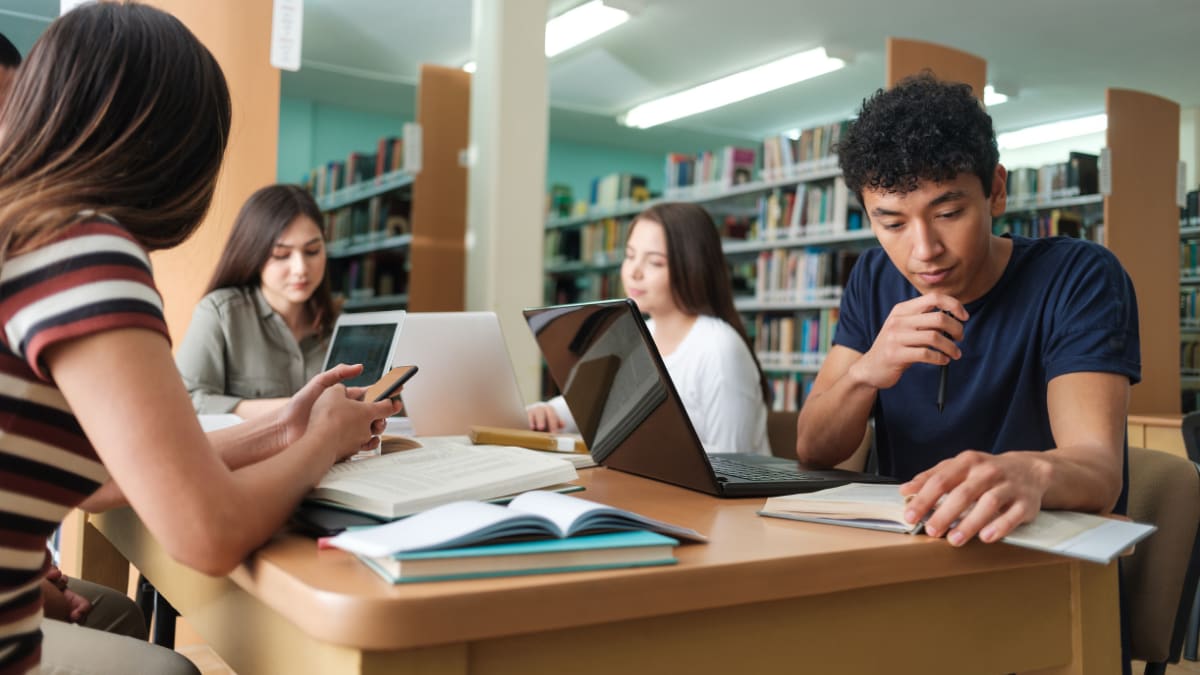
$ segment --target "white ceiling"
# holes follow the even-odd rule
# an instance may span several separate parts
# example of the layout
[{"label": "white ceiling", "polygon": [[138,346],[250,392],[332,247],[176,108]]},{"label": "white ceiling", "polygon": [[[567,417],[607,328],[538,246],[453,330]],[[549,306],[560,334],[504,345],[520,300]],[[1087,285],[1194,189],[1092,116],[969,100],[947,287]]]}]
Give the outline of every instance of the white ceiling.
[{"label": "white ceiling", "polygon": [[[998,131],[1103,111],[1105,87],[1132,88],[1164,96],[1187,108],[1200,106],[1200,0],[731,0],[636,0],[643,8],[629,22],[589,43],[556,57],[550,65],[551,135],[556,139],[615,145],[654,151],[696,149],[845,118],[884,80],[884,38],[891,36],[928,40],[974,53],[988,60],[990,81],[1017,91],[1015,99],[991,109]],[[471,58],[471,0],[304,0],[303,70],[283,75],[284,93],[380,112],[410,114],[418,63],[429,62],[456,66]],[[619,128],[614,117],[637,103],[817,45],[850,57],[851,63],[841,71],[654,129],[641,131]],[[53,16],[59,4],[53,0],[0,0],[0,31],[8,32],[14,11]],[[580,0],[551,0],[552,14]]]}]

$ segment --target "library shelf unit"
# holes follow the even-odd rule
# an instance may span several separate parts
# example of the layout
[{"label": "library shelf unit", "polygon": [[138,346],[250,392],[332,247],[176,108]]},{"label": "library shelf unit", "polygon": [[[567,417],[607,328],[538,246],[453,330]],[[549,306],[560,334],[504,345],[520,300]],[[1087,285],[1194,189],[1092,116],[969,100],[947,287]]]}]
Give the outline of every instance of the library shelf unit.
[{"label": "library shelf unit", "polygon": [[[656,204],[681,201],[701,204],[707,208],[719,227],[727,214],[756,221],[747,238],[723,238],[722,247],[735,279],[735,304],[756,344],[756,354],[782,400],[796,401],[796,394],[785,396],[787,386],[798,387],[808,382],[819,368],[824,352],[801,349],[806,344],[827,348],[839,304],[840,288],[768,288],[756,281],[768,259],[795,266],[789,255],[844,250],[858,252],[876,242],[860,213],[854,221],[860,229],[848,229],[850,210],[860,210],[848,198],[833,156],[797,164],[757,180],[730,186],[712,183],[673,189],[661,197],[641,202],[628,201],[604,208],[593,208],[583,215],[547,219],[545,268],[547,304],[617,297],[619,293],[619,270],[623,256],[624,238],[635,215]],[[786,202],[799,194],[824,195],[822,216],[805,225],[785,226]],[[763,200],[775,200],[773,224],[768,227],[763,221],[767,216]],[[785,319],[791,325],[782,332],[771,324]],[[790,341],[796,348],[778,349],[781,340]],[[817,327],[824,322],[821,339],[816,341]]]},{"label": "library shelf unit", "polygon": [[359,225],[345,236],[331,236],[327,249],[333,291],[344,299],[345,311],[400,309],[415,311],[462,311],[465,301],[466,169],[459,164],[459,153],[468,146],[468,118],[471,76],[459,69],[424,64],[420,68],[416,114],[420,132],[420,168],[417,172],[393,171],[318,197],[318,205],[326,215],[358,211],[359,223],[373,223],[382,201],[388,199],[407,224],[392,228]]}]

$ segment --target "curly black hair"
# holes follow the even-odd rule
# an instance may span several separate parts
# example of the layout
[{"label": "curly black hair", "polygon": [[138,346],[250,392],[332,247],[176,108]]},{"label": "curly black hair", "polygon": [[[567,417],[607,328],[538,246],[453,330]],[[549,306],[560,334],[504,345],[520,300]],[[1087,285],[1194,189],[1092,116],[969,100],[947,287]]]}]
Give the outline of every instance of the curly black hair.
[{"label": "curly black hair", "polygon": [[851,123],[844,139],[835,147],[847,187],[861,198],[863,189],[902,193],[914,191],[921,180],[944,182],[963,172],[970,172],[980,178],[985,196],[989,196],[999,155],[991,119],[969,85],[938,80],[931,72],[926,71],[904,79],[888,90],[880,90],[864,101],[858,118]]}]

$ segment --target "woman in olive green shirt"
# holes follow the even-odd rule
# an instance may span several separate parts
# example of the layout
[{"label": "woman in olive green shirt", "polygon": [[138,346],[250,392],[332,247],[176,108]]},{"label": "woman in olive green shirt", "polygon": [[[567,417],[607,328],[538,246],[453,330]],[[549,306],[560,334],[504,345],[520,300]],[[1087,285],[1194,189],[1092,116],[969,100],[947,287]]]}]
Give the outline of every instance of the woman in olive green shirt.
[{"label": "woman in olive green shirt", "polygon": [[322,213],[309,193],[299,186],[280,184],[262,188],[252,195],[239,212],[228,243],[176,355],[177,364],[198,413],[234,413],[246,418],[277,408],[320,371],[336,315],[326,272],[326,249],[320,225]]}]

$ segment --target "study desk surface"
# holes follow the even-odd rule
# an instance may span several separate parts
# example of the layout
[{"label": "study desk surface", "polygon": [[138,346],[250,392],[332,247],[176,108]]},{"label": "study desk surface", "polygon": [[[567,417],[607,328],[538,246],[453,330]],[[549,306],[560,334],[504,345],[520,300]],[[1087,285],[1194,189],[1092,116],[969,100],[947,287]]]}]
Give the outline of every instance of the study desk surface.
[{"label": "study desk surface", "polygon": [[[582,471],[580,482],[588,488],[581,496],[696,529],[710,536],[711,543],[678,547],[678,566],[389,586],[351,556],[337,550],[318,550],[312,539],[290,534],[278,535],[232,575],[232,582],[320,641],[359,649],[396,650],[604,623],[982,573],[1064,565],[1064,559],[1009,546],[973,544],[957,550],[936,539],[770,519],[755,515],[763,499],[721,499],[604,469]],[[99,529],[137,565],[136,530],[144,531],[131,512],[124,510],[96,518]],[[140,566],[158,586],[156,567],[165,561],[145,560]]]}]

